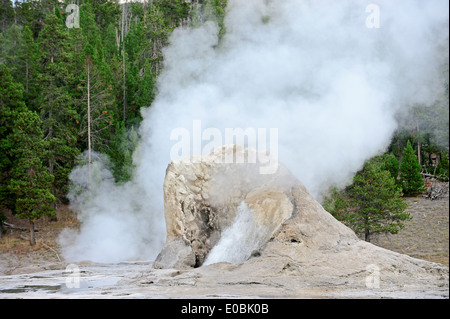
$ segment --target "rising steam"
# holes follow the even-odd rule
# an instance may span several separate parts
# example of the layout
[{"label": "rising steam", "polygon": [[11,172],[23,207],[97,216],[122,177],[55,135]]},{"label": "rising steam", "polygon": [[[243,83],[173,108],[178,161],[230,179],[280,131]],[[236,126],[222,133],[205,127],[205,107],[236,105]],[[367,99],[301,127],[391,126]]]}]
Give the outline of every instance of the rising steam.
[{"label": "rising steam", "polygon": [[219,262],[239,263],[245,261],[251,256],[253,252],[260,249],[266,236],[265,229],[254,220],[254,213],[243,201],[238,207],[236,217],[231,226],[224,230],[219,241],[212,249],[209,253],[203,265],[207,265]]},{"label": "rising steam", "polygon": [[191,130],[194,120],[201,120],[204,128],[278,128],[278,142],[279,161],[288,167],[316,197],[331,184],[345,184],[367,159],[384,150],[396,128],[395,113],[413,103],[433,103],[438,93],[440,68],[448,56],[448,2],[443,0],[427,1],[380,0],[376,2],[380,15],[379,28],[367,28],[366,21],[370,13],[365,11],[370,1],[229,0],[225,22],[226,33],[219,42],[217,24],[210,21],[197,28],[174,30],[164,54],[165,66],[158,83],[158,94],[152,106],[142,111],[143,119],[140,130],[141,142],[134,156],[136,171],[133,180],[122,186],[116,186],[103,161],[96,161],[91,173],[95,176],[95,185],[86,185],[87,167],[79,167],[72,172],[72,181],[85,189],[72,198],[72,205],[80,212],[81,228],[77,233],[63,232],[61,241],[66,259],[111,262],[135,258],[152,260],[160,250],[165,240],[162,186],[173,143],[170,139],[171,131],[179,127]]}]

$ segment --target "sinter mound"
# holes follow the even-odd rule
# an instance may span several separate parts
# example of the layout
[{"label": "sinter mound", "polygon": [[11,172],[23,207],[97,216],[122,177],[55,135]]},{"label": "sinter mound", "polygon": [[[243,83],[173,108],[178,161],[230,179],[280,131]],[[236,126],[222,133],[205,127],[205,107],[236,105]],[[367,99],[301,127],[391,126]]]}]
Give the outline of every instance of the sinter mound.
[{"label": "sinter mound", "polygon": [[[377,294],[384,295],[388,292],[402,292],[406,296],[413,292],[429,293],[434,296],[448,296],[448,267],[414,258],[387,250],[358,239],[353,231],[338,221],[330,214],[311,196],[303,185],[281,163],[276,174],[262,175],[259,170],[260,164],[223,164],[223,155],[228,152],[248,156],[248,150],[234,146],[225,146],[200,159],[189,159],[173,162],[168,166],[164,185],[165,215],[167,231],[167,242],[154,264],[154,268],[172,268],[189,270],[193,267],[201,267],[197,270],[206,281],[208,274],[215,277],[220,270],[222,281],[278,282],[283,286],[288,279],[290,288],[294,289],[300,282],[291,280],[292,276],[302,276],[302,284],[318,286],[339,285],[349,293],[361,296],[361,290],[376,289]],[[241,228],[236,227],[239,211],[251,212],[251,218],[242,223]],[[227,246],[222,237],[226,237],[233,242]],[[224,249],[218,252],[213,250],[218,246]],[[208,262],[211,256],[214,251],[214,259]],[[234,237],[228,234],[234,229]]]}]

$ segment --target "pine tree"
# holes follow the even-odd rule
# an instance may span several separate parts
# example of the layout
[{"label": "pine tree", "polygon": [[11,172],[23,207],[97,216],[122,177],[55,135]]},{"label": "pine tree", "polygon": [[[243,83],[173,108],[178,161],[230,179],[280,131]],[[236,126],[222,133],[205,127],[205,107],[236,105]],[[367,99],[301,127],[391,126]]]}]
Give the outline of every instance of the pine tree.
[{"label": "pine tree", "polygon": [[[156,85],[156,75],[152,73],[150,61],[146,60],[144,65],[141,71],[142,75],[140,77],[138,82],[135,100],[138,107],[138,110],[135,111],[138,112],[141,107],[150,107],[155,97]],[[137,115],[134,116],[137,117]]]},{"label": "pine tree", "polygon": [[30,224],[30,244],[35,246],[34,225],[35,221],[39,220],[44,214],[51,216],[55,214],[51,204],[55,201],[55,197],[51,194],[50,189],[54,179],[53,175],[49,174],[48,169],[42,164],[42,155],[43,151],[46,147],[41,128],[41,121],[38,115],[34,112],[27,110],[18,113],[14,123],[13,133],[8,136],[11,143],[14,143],[15,147],[10,150],[11,155],[16,157],[13,168],[11,172],[12,177],[8,184],[9,188],[16,196],[15,212],[19,218],[28,220]]},{"label": "pine tree", "polygon": [[411,219],[410,214],[405,211],[407,204],[402,198],[402,192],[395,182],[389,171],[383,169],[382,164],[377,160],[373,160],[365,163],[363,169],[356,174],[351,185],[347,187],[345,194],[335,191],[325,201],[324,207],[337,219],[346,224],[358,234],[364,235],[365,241],[370,241],[372,234],[379,233],[390,233],[394,234],[404,227],[404,222]]},{"label": "pine tree", "polygon": [[14,15],[13,1],[11,0],[0,0],[0,33],[1,31],[4,35],[5,34],[8,27],[13,23],[15,18]]},{"label": "pine tree", "polygon": [[154,2],[152,6],[150,6],[149,15],[145,22],[145,36],[148,42],[147,51],[143,56],[150,61],[152,68],[151,70],[153,74],[159,75],[163,66],[163,56],[162,52],[164,47],[168,44],[169,37],[174,28],[173,23],[165,15],[164,2]]},{"label": "pine tree", "polygon": [[89,5],[91,9],[90,12],[95,18],[95,22],[99,30],[99,35],[102,39],[109,25],[117,25],[119,16],[120,16],[121,12],[120,4],[118,0],[84,0],[82,5]]},{"label": "pine tree", "polygon": [[123,122],[126,122],[127,116],[127,101],[126,82],[127,74],[126,67],[127,63],[126,44],[125,39],[127,31],[126,25],[127,27],[128,13],[128,2],[121,4],[122,9],[121,24],[121,44],[122,66],[122,111],[123,119],[122,117]]},{"label": "pine tree", "polygon": [[403,151],[403,156],[401,160],[400,169],[400,184],[402,188],[405,195],[413,195],[424,191],[424,182],[421,173],[421,167],[416,156],[411,144],[408,140],[406,147]]},{"label": "pine tree", "polygon": [[148,41],[145,36],[147,30],[145,26],[140,22],[131,24],[126,41],[128,63],[127,70],[127,90],[128,94],[127,99],[127,103],[129,106],[127,114],[128,119],[127,123],[135,123],[137,118],[140,122],[140,111],[141,107],[146,107],[150,106],[154,98],[155,92],[155,80],[156,76],[152,71],[152,66],[148,58]]},{"label": "pine tree", "polygon": [[12,134],[14,125],[13,124],[15,117],[18,112],[23,111],[26,107],[23,101],[23,88],[19,83],[15,83],[8,67],[0,62],[0,148],[0,206],[13,210],[15,206],[15,197],[8,187],[11,176],[11,172],[12,166],[15,161],[15,157],[9,152],[15,147],[8,138],[11,133]]},{"label": "pine tree", "polygon": [[16,69],[18,65],[17,60],[18,62],[18,54],[20,47],[20,42],[22,31],[22,27],[16,24],[13,24],[7,29],[5,34],[2,39],[0,49],[1,47],[0,56],[0,61],[6,64],[10,69],[13,76],[16,74]]},{"label": "pine tree", "polygon": [[443,181],[448,181],[449,179],[449,160],[447,155],[444,151],[441,156],[441,158],[437,166],[436,171],[439,179]]},{"label": "pine tree", "polygon": [[56,177],[52,193],[60,197],[64,196],[69,174],[74,165],[74,161],[80,150],[76,149],[77,140],[76,121],[80,121],[78,115],[74,108],[73,99],[69,94],[70,90],[69,86],[71,75],[69,68],[73,52],[70,49],[70,40],[62,19],[56,15],[50,14],[45,21],[45,25],[39,35],[38,43],[41,50],[39,82],[40,89],[38,102],[44,129],[45,139],[48,143],[47,161],[50,173]]},{"label": "pine tree", "polygon": [[110,81],[111,75],[106,62],[106,56],[102,41],[99,36],[99,31],[92,13],[92,6],[88,3],[82,6],[81,16],[81,27],[83,34],[84,51],[83,52],[84,63],[83,67],[84,71],[84,93],[81,102],[82,109],[80,110],[81,120],[79,133],[87,142],[89,156],[92,150],[103,151],[106,149],[110,139],[110,127],[112,126],[113,114],[111,107],[115,102]]},{"label": "pine tree", "polygon": [[133,176],[134,170],[133,157],[132,159],[133,153],[137,146],[138,142],[138,135],[136,129],[132,126],[128,131],[125,127],[123,123],[117,123],[116,125],[115,134],[112,141],[110,150],[107,152],[113,165],[113,174],[116,182],[121,183],[129,181]]},{"label": "pine tree", "polygon": [[397,159],[394,154],[390,153],[383,155],[383,169],[389,171],[391,175],[397,183],[399,171],[399,163]]},{"label": "pine tree", "polygon": [[29,108],[34,106],[33,101],[35,101],[37,96],[36,95],[36,80],[38,68],[39,56],[39,49],[33,37],[32,30],[28,26],[24,26],[22,31],[21,40],[21,45],[18,54],[18,58],[19,64],[17,74],[18,79],[23,85],[25,90],[24,95],[25,101]]}]

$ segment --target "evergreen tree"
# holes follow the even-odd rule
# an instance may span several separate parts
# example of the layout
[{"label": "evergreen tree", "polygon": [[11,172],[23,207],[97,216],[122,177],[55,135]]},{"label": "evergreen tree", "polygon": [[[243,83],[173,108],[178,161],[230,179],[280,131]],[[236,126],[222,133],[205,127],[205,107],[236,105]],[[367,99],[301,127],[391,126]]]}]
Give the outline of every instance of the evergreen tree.
[{"label": "evergreen tree", "polygon": [[406,146],[403,152],[403,156],[401,160],[400,169],[400,184],[402,188],[405,195],[411,195],[419,193],[424,191],[424,182],[421,173],[421,165],[420,165],[412,147],[411,143],[408,141]]},{"label": "evergreen tree", "polygon": [[322,204],[324,209],[329,212],[338,220],[344,222],[348,216],[348,211],[350,208],[348,199],[345,195],[345,193],[335,186],[334,186],[329,189],[328,195],[324,199]]},{"label": "evergreen tree", "polygon": [[140,80],[140,72],[142,63],[141,58],[145,50],[146,42],[143,30],[142,24],[139,20],[137,23],[132,23],[129,28],[125,41],[126,57],[126,93],[126,105],[128,106],[126,112],[126,119],[129,120],[134,118],[139,112],[140,106],[137,105],[138,94],[137,93]]},{"label": "evergreen tree", "polygon": [[163,48],[167,45],[169,36],[172,30],[165,18],[162,10],[158,6],[154,4],[150,9],[149,16],[146,21],[145,30],[146,34],[146,38],[148,42],[148,46],[147,53],[143,56],[150,61],[152,69],[151,68],[151,72],[158,75],[161,71],[163,66],[163,56],[162,52]]},{"label": "evergreen tree", "polygon": [[32,30],[28,26],[24,26],[21,36],[21,45],[18,54],[18,60],[19,62],[17,74],[17,79],[21,82],[25,89],[24,96],[25,101],[29,107],[35,104],[32,102],[36,100],[36,80],[38,68],[39,56],[39,49],[32,35]]},{"label": "evergreen tree", "polygon": [[14,147],[8,137],[13,131],[13,123],[17,113],[24,110],[26,107],[23,101],[23,88],[19,83],[15,83],[8,67],[0,62],[0,148],[0,206],[13,210],[15,206],[15,198],[14,193],[11,193],[8,186],[11,176],[11,172],[12,166],[15,161],[15,157],[10,152]]},{"label": "evergreen tree", "polygon": [[106,29],[104,33],[105,34],[103,38],[102,39],[103,41],[103,45],[105,49],[105,55],[107,62],[111,61],[112,58],[116,58],[120,56],[120,52],[119,50],[120,44],[118,44],[117,33],[116,34],[117,28],[114,24],[109,24]]},{"label": "evergreen tree", "polygon": [[134,171],[134,166],[132,158],[133,153],[138,143],[138,135],[136,129],[132,126],[128,131],[125,127],[123,123],[117,123],[116,125],[115,134],[112,141],[110,150],[109,150],[108,154],[110,158],[113,165],[113,174],[116,182],[121,183],[128,181],[132,178]]},{"label": "evergreen tree", "polygon": [[101,39],[104,35],[109,25],[117,25],[121,12],[119,0],[85,0],[81,3],[84,5],[88,5],[92,9],[89,11],[93,16],[95,20],[94,21],[99,30],[98,34]]},{"label": "evergreen tree", "polygon": [[390,172],[391,175],[398,184],[399,167],[399,163],[397,159],[394,154],[390,153],[386,153],[381,156],[380,157],[381,168]]},{"label": "evergreen tree", "polygon": [[92,148],[98,151],[104,151],[107,147],[110,137],[109,130],[112,125],[113,115],[113,111],[110,107],[116,102],[112,93],[111,72],[107,64],[105,50],[99,34],[99,30],[92,13],[92,6],[88,3],[82,6],[81,19],[81,27],[84,38],[84,68],[85,72],[84,81],[84,93],[82,101],[82,110],[79,111],[82,118],[80,130],[80,136],[87,136],[87,140],[92,142]]},{"label": "evergreen tree", "polygon": [[158,7],[164,15],[172,28],[178,27],[189,15],[190,11],[190,7],[189,3],[183,0],[156,0],[153,5]]},{"label": "evergreen tree", "polygon": [[377,233],[390,233],[395,234],[404,226],[404,222],[411,219],[409,213],[405,211],[407,205],[402,198],[402,193],[400,188],[396,184],[389,171],[383,169],[381,163],[377,160],[373,160],[365,163],[364,168],[356,174],[351,185],[347,187],[345,194],[335,191],[325,201],[324,207],[337,219],[343,222],[351,228],[358,234],[364,235],[364,239],[370,242],[371,235]]},{"label": "evergreen tree", "polygon": [[444,151],[444,153],[442,153],[441,158],[436,169],[438,178],[443,181],[448,181],[449,179],[449,160],[447,155]]},{"label": "evergreen tree", "polygon": [[48,161],[49,173],[55,176],[53,192],[58,197],[64,197],[69,174],[74,165],[74,161],[80,150],[76,149],[77,140],[76,121],[80,121],[78,115],[74,108],[69,86],[71,75],[69,68],[73,52],[70,48],[69,36],[64,27],[62,19],[56,15],[50,14],[47,18],[38,40],[41,50],[39,82],[39,107],[43,124],[45,139],[48,143]]},{"label": "evergreen tree", "polygon": [[35,221],[39,220],[44,214],[51,216],[55,214],[51,204],[55,201],[55,197],[51,194],[50,189],[54,179],[53,175],[49,174],[48,169],[42,164],[42,155],[43,151],[46,147],[41,128],[41,120],[35,112],[24,110],[18,114],[14,122],[14,126],[12,134],[7,138],[16,146],[10,150],[11,155],[16,157],[13,168],[11,172],[12,177],[9,183],[9,188],[16,196],[15,212],[19,218],[28,220],[30,224],[30,244],[35,246],[34,225]]},{"label": "evergreen tree", "polygon": [[45,24],[44,22],[46,18],[49,14],[55,14],[56,8],[60,5],[57,0],[42,0],[38,1],[34,0],[26,0],[22,1],[15,1],[15,10],[17,13],[17,19],[19,23],[24,26],[27,26],[31,29],[34,40],[35,40]]},{"label": "evergreen tree", "polygon": [[22,31],[22,27],[16,24],[12,24],[7,30],[1,41],[0,61],[6,64],[10,69],[12,74],[15,75],[18,64],[17,62],[18,60],[17,58],[20,47],[21,41],[20,42]]},{"label": "evergreen tree", "polygon": [[11,24],[14,23],[15,17],[13,5],[13,1],[11,0],[0,0],[0,32],[4,33],[5,35],[6,31]]},{"label": "evergreen tree", "polygon": [[142,74],[139,79],[137,86],[135,101],[139,108],[135,111],[139,114],[135,114],[135,118],[140,114],[139,109],[142,107],[149,107],[152,103],[155,97],[156,85],[156,75],[152,73],[150,61],[146,60],[144,65],[141,71]]}]

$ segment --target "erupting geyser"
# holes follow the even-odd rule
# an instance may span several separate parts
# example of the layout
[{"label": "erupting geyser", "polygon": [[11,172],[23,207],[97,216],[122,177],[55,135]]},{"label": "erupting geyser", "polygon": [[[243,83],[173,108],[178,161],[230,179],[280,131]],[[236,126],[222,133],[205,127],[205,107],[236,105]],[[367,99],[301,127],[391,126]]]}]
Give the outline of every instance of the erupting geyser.
[{"label": "erupting geyser", "polygon": [[186,159],[172,162],[168,167],[164,187],[165,211],[167,230],[166,244],[154,264],[154,268],[170,268],[177,269],[176,275],[191,280],[194,289],[220,291],[224,294],[239,291],[249,285],[252,292],[260,295],[275,289],[280,294],[304,292],[309,288],[314,290],[332,287],[339,296],[389,296],[400,297],[432,295],[448,296],[448,267],[414,258],[384,249],[359,239],[352,230],[336,220],[312,197],[304,186],[281,163],[275,175],[259,175],[258,164],[222,164],[219,159],[226,153],[244,154],[249,151],[242,147],[229,145],[218,149],[200,160]]},{"label": "erupting geyser", "polygon": [[323,245],[334,245],[334,240],[342,240],[342,234],[355,241],[356,237],[353,232],[338,222],[322,209],[313,212],[312,221],[321,225],[308,224],[306,217],[308,212],[298,210],[309,201],[315,203],[314,199],[298,196],[299,189],[307,193],[303,186],[283,165],[279,166],[276,174],[263,175],[258,172],[260,163],[250,164],[227,164],[220,161],[227,154],[247,156],[248,150],[240,146],[228,145],[216,150],[208,156],[202,157],[201,161],[188,159],[172,162],[168,167],[164,184],[165,215],[167,231],[167,240],[154,265],[158,268],[177,268],[194,267],[219,262],[242,263],[253,255],[259,255],[269,241],[282,233],[286,234],[286,221],[298,215],[302,222],[294,232],[290,231],[287,240],[299,243],[310,242],[319,242]]},{"label": "erupting geyser", "polygon": [[[158,262],[170,264],[176,260],[167,256],[171,246],[184,248],[172,250],[184,255],[187,265],[201,265],[214,246],[219,243],[219,233],[233,226],[236,213],[242,201],[258,215],[246,196],[257,187],[246,183],[244,178],[234,180],[239,169],[214,178],[196,170],[202,168],[208,168],[208,164],[185,165],[179,179],[171,175],[182,164],[172,163],[171,152],[175,143],[171,139],[172,133],[191,129],[196,121],[201,121],[203,129],[211,128],[224,134],[227,128],[252,128],[255,132],[277,128],[279,161],[317,198],[332,185],[344,186],[367,159],[383,151],[389,143],[397,126],[395,115],[414,103],[433,104],[443,83],[441,76],[442,65],[448,61],[448,2],[440,0],[380,0],[376,2],[380,15],[378,27],[367,27],[372,13],[365,11],[372,1],[229,0],[224,25],[226,31],[221,38],[218,23],[206,20],[201,26],[177,28],[171,35],[164,53],[164,68],[158,79],[158,92],[151,107],[142,109],[139,146],[134,154],[135,172],[132,181],[117,186],[106,166],[98,162],[92,167],[93,182],[87,183],[88,170],[85,166],[75,169],[70,177],[73,183],[83,185],[84,192],[69,195],[72,207],[78,211],[82,225],[78,233],[62,233],[61,240],[65,258],[70,261],[85,260],[112,262],[134,259],[154,260],[166,242]],[[284,194],[297,211],[291,192],[292,186],[282,185]],[[184,187],[191,194],[178,203],[179,195]],[[212,139],[200,137],[199,151]],[[162,203],[166,167],[170,164],[164,189],[166,202]],[[223,202],[219,195],[224,191],[232,202]],[[163,214],[163,208],[174,212],[173,217]],[[309,235],[312,223],[301,230]],[[192,148],[191,156],[201,156]],[[284,215],[274,225],[283,224]],[[214,191],[206,192],[203,184]],[[199,141],[194,139],[190,145],[197,145]],[[205,177],[205,182],[195,177]],[[189,136],[195,139],[194,131]]]}]

